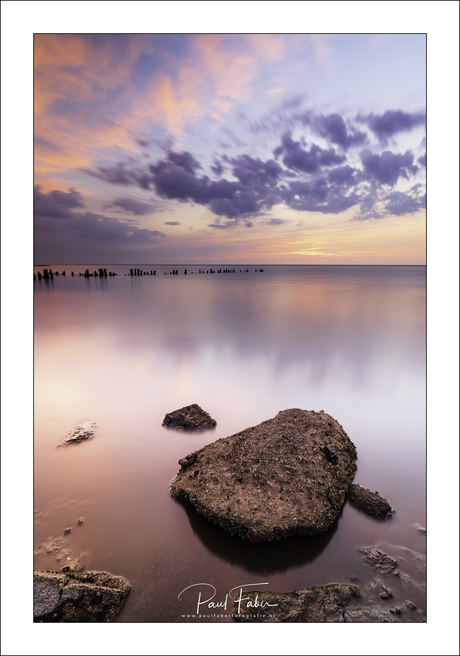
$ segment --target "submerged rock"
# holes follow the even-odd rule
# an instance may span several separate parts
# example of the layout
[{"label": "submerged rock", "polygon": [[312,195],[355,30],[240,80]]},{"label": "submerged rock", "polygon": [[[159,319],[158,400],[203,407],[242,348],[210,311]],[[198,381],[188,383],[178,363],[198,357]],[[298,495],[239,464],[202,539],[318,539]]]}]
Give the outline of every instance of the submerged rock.
[{"label": "submerged rock", "polygon": [[93,421],[88,421],[80,424],[75,427],[66,437],[57,447],[61,447],[66,446],[72,444],[79,443],[85,440],[92,438],[97,428],[97,423]]},{"label": "submerged rock", "polygon": [[293,591],[288,593],[266,592],[241,592],[237,589],[233,607],[234,620],[242,622],[307,622],[312,623],[335,622],[395,622],[395,619],[389,611],[373,604],[363,606],[360,595],[356,595],[349,585],[338,584],[332,584]]},{"label": "submerged rock", "polygon": [[397,561],[387,554],[386,554],[375,547],[365,547],[367,548],[358,547],[359,550],[364,553],[364,561],[378,571],[385,573],[391,573],[397,567]]},{"label": "submerged rock", "polygon": [[375,518],[384,519],[392,515],[393,510],[388,500],[380,496],[379,492],[374,492],[357,484],[351,484],[348,493],[348,500],[353,506],[365,513]]},{"label": "submerged rock", "polygon": [[195,403],[165,415],[162,425],[171,428],[189,430],[204,430],[214,428],[217,423],[212,417],[199,406]]},{"label": "submerged rock", "polygon": [[276,417],[229,437],[218,440],[180,460],[181,469],[170,485],[171,495],[190,501],[200,513],[232,534],[255,542],[272,540],[291,535],[312,535],[328,530],[338,517],[345,502],[347,491],[356,471],[356,449],[340,424],[324,412],[290,409],[278,413]]},{"label": "submerged rock", "polygon": [[113,620],[119,613],[130,591],[130,584],[122,577],[114,576],[106,572],[88,572],[82,574],[55,572],[36,570],[34,574],[34,621],[39,622],[104,622]]}]

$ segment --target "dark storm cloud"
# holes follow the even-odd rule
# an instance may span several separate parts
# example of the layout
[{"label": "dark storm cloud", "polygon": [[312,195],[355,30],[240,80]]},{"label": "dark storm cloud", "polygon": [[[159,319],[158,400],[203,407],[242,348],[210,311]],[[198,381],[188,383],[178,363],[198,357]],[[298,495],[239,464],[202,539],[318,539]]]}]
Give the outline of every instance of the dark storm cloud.
[{"label": "dark storm cloud", "polygon": [[400,132],[411,131],[414,127],[425,124],[426,120],[426,116],[424,112],[409,113],[398,111],[389,110],[382,115],[377,115],[371,114],[367,116],[358,116],[357,119],[359,122],[367,124],[369,128],[379,139],[383,144],[387,143],[389,138]]},{"label": "dark storm cloud", "polygon": [[107,244],[130,243],[141,244],[146,243],[156,238],[165,237],[164,233],[139,228],[130,224],[126,224],[113,217],[109,217],[91,212],[75,212],[72,208],[82,205],[70,205],[62,200],[72,194],[75,203],[81,195],[73,189],[67,194],[63,192],[53,191],[48,194],[43,194],[38,186],[34,189],[34,228],[41,235],[48,233],[50,239],[58,244],[60,238],[76,239]]},{"label": "dark storm cloud", "polygon": [[289,132],[283,135],[281,139],[281,146],[275,149],[274,154],[277,156],[283,155],[282,161],[287,168],[308,173],[316,173],[320,168],[342,163],[346,161],[346,157],[338,154],[333,148],[325,150],[314,144],[311,146],[310,150],[305,150],[300,142],[293,140]]},{"label": "dark storm cloud", "polygon": [[122,198],[115,200],[108,204],[110,206],[120,207],[121,208],[132,213],[133,215],[140,216],[147,214],[155,210],[154,206],[150,204],[141,202],[134,199],[128,198]]},{"label": "dark storm cloud", "polygon": [[413,164],[413,154],[408,150],[404,155],[398,154],[394,154],[390,151],[385,151],[380,155],[371,153],[371,151],[366,149],[361,152],[361,160],[364,168],[364,172],[368,179],[376,179],[379,183],[393,186],[401,176],[408,179],[410,175],[415,175],[419,168]]}]

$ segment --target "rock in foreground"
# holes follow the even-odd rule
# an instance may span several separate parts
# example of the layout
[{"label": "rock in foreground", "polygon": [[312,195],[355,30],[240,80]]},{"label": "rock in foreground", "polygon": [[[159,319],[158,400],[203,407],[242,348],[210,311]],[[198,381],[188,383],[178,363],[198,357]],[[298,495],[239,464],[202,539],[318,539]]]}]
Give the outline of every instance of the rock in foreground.
[{"label": "rock in foreground", "polygon": [[88,421],[80,424],[75,427],[73,431],[69,432],[65,439],[59,444],[56,446],[61,447],[66,446],[72,444],[79,443],[85,440],[89,439],[93,437],[97,426],[96,422],[92,421]]},{"label": "rock in foreground", "polygon": [[392,515],[393,510],[388,500],[380,496],[379,492],[374,492],[357,484],[352,484],[349,489],[348,496],[349,502],[358,509],[367,514],[375,518],[384,519]]},{"label": "rock in foreground", "polygon": [[340,584],[327,585],[298,590],[288,593],[266,592],[243,592],[241,602],[239,590],[233,607],[234,620],[242,622],[312,622],[316,623],[329,622],[356,622],[363,623],[392,622],[396,621],[389,610],[373,605],[364,605],[357,587]]},{"label": "rock in foreground", "polygon": [[130,591],[130,584],[122,577],[113,576],[106,572],[88,572],[82,574],[54,572],[35,570],[34,575],[34,622],[104,622],[113,620],[119,613]]},{"label": "rock in foreground", "polygon": [[356,471],[356,449],[340,424],[326,413],[294,409],[278,412],[275,418],[208,445],[180,460],[181,469],[170,485],[172,496],[189,500],[199,512],[234,535],[256,542],[273,540],[292,535],[311,535],[323,532],[330,528],[339,515],[346,498],[347,491]]},{"label": "rock in foreground", "polygon": [[215,427],[217,423],[212,417],[199,406],[196,404],[192,404],[170,413],[166,414],[162,425],[171,428],[195,431],[210,429]]}]

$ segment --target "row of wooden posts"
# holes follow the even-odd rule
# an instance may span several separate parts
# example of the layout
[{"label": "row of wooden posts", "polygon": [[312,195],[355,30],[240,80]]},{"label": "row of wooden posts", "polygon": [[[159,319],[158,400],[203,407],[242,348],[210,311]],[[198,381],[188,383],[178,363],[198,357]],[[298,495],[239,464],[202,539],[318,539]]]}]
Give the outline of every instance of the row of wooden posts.
[{"label": "row of wooden posts", "polygon": [[[107,273],[107,269],[99,268],[96,272],[96,270],[91,274],[87,268],[84,274],[78,273],[79,277],[83,277],[87,278],[92,277],[101,277],[114,276],[119,275],[113,272]],[[39,271],[37,274],[38,280],[44,279],[49,280],[54,278],[54,276],[66,276],[65,269],[61,273],[58,271],[54,272],[50,269],[44,268],[42,275]],[[70,272],[72,277],[75,275],[73,271]],[[36,278],[35,273],[34,275],[34,281]]]},{"label": "row of wooden posts", "polygon": [[[54,278],[54,276],[67,276],[64,269],[61,274],[59,271],[54,272],[50,269],[44,268],[43,273],[39,272],[35,275],[34,272],[34,281],[38,276],[38,280],[44,279],[49,280]],[[107,273],[107,269],[100,268],[92,273],[91,274],[87,268],[84,274],[80,272],[78,275],[85,278],[94,277],[98,277],[117,276],[118,274],[111,272]],[[156,270],[146,271],[130,268],[130,276],[152,275],[156,275]],[[216,273],[236,273],[236,269],[220,269]],[[216,271],[211,268],[208,270],[199,270],[197,274],[207,274],[209,273],[214,274]],[[173,270],[168,273],[171,275],[178,275],[179,271],[177,270]],[[71,271],[71,277],[75,275],[73,271]],[[245,272],[249,272],[249,268],[243,271]],[[185,269],[184,274],[188,273],[187,269]],[[263,269],[259,269],[260,273],[264,271]],[[194,274],[193,270],[190,274]],[[167,275],[166,271],[163,275]],[[254,272],[258,271],[256,268]]]}]

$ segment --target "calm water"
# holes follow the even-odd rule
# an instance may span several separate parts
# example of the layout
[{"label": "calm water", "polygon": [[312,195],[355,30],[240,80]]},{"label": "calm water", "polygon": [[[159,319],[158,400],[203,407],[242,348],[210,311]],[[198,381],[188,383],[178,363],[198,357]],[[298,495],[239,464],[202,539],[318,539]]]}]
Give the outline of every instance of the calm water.
[{"label": "calm water", "polygon": [[[216,600],[239,584],[268,582],[264,589],[282,591],[369,576],[357,547],[376,545],[397,559],[400,570],[413,583],[412,601],[420,608],[425,608],[425,536],[414,528],[415,522],[425,526],[425,267],[264,266],[261,274],[256,266],[228,265],[211,267],[236,269],[236,273],[197,274],[210,266],[178,266],[145,265],[140,269],[157,271],[157,276],[128,277],[130,265],[106,268],[119,276],[83,279],[69,274],[100,267],[47,265],[68,275],[34,283],[35,361],[35,507],[38,512],[34,535],[34,546],[63,535],[64,527],[73,527],[66,540],[88,569],[106,570],[127,577],[133,588],[118,622],[190,622],[181,615],[194,612],[197,594],[188,591],[178,600],[179,592],[198,582],[212,583],[217,590]],[[289,538],[276,543],[252,544],[240,541],[196,514],[193,507],[171,498],[167,486],[179,469],[178,459],[208,443],[273,417],[280,410],[295,407],[328,412],[339,421],[357,447],[359,461],[355,481],[387,497],[397,512],[388,523],[375,521],[346,504],[334,528],[321,536]],[[196,402],[218,420],[215,431],[184,435],[161,427],[165,413]],[[100,424],[95,439],[60,451],[56,446],[75,425],[89,419]],[[36,555],[35,566],[58,569],[53,556]],[[176,267],[180,275],[168,274]],[[84,525],[75,523],[83,515]]]}]

